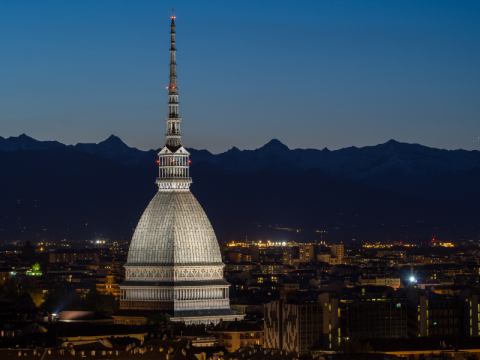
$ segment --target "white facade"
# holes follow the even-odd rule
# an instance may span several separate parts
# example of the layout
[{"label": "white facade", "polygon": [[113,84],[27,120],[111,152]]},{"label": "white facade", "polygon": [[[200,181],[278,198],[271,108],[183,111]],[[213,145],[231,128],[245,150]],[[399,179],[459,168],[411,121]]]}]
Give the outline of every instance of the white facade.
[{"label": "white facade", "polygon": [[126,280],[120,286],[121,295],[120,310],[129,310],[168,313],[173,321],[183,321],[188,324],[217,323],[221,320],[243,319],[243,314],[230,310],[229,299],[229,283],[224,280],[223,275],[224,268],[218,243],[213,229],[204,211],[189,189],[191,182],[189,175],[189,153],[183,146],[181,137],[176,69],[175,24],[172,16],[171,35],[171,50],[169,101],[169,116],[166,120],[167,130],[165,145],[159,153],[159,175],[157,179],[158,191],[147,207],[136,228],[130,246],[126,265]]}]

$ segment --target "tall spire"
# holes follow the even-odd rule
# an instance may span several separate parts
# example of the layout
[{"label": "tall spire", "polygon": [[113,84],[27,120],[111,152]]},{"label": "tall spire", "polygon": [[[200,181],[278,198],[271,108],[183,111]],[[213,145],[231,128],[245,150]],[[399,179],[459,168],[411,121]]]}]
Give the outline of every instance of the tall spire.
[{"label": "tall spire", "polygon": [[170,70],[169,93],[169,100],[168,104],[169,110],[169,116],[166,120],[167,124],[166,144],[173,152],[182,145],[180,126],[181,118],[179,117],[178,108],[179,103],[178,100],[177,74],[176,67],[176,55],[175,30],[175,21],[174,10],[172,10],[171,23],[171,33],[170,31],[171,38],[170,55],[171,53],[170,62]]},{"label": "tall spire", "polygon": [[180,124],[182,119],[179,116],[178,108],[179,104],[178,99],[178,94],[176,64],[175,20],[174,11],[172,9],[171,24],[170,67],[169,96],[168,106],[169,110],[169,115],[166,119],[167,126],[166,139],[164,147],[159,154],[159,178],[157,178],[157,183],[160,191],[189,190],[189,186],[191,182],[189,175],[189,154],[183,147],[181,136]]},{"label": "tall spire", "polygon": [[169,95],[174,95],[178,94],[177,84],[176,63],[176,55],[175,32],[175,20],[174,11],[172,8],[171,25],[171,44],[170,51],[171,55],[170,66],[170,74],[169,91]]}]

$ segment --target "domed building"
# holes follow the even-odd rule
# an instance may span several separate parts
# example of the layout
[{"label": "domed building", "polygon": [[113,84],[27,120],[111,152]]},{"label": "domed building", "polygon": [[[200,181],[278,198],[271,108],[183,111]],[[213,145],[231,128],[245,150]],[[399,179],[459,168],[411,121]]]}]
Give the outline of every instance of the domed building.
[{"label": "domed building", "polygon": [[175,33],[175,16],[171,18],[171,50],[169,96],[169,116],[166,120],[167,125],[165,145],[159,153],[159,175],[157,179],[158,191],[147,207],[136,228],[130,246],[125,271],[126,280],[120,285],[120,310],[118,315],[137,317],[160,312],[166,312],[172,321],[180,321],[189,324],[212,323],[216,324],[221,320],[243,319],[244,315],[230,309],[229,300],[229,284],[223,277],[224,266],[215,233],[203,209],[190,191],[191,178],[189,176],[189,154],[182,144],[177,83]]}]

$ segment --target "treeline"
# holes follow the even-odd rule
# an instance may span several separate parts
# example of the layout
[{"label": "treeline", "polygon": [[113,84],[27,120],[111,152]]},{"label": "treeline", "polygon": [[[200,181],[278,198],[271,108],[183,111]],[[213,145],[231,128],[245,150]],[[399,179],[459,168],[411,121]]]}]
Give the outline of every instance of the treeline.
[{"label": "treeline", "polygon": [[68,284],[56,284],[52,286],[42,287],[36,281],[28,279],[18,284],[11,279],[6,280],[0,287],[0,302],[15,302],[15,307],[29,309],[37,307],[44,308],[53,313],[57,313],[64,310],[88,311],[111,312],[118,310],[119,302],[113,295],[105,295],[101,294],[93,287],[82,293],[78,292],[74,287]]}]

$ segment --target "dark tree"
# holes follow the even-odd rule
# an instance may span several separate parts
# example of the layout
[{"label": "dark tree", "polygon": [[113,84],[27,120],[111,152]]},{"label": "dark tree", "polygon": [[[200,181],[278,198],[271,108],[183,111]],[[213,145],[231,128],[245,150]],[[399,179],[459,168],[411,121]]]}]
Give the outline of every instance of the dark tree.
[{"label": "dark tree", "polygon": [[156,314],[150,315],[146,320],[148,325],[157,324],[165,324],[169,322],[169,317],[164,313],[158,313]]},{"label": "dark tree", "polygon": [[369,343],[364,343],[354,339],[350,339],[350,340],[342,342],[339,347],[339,351],[352,354],[355,353],[367,353],[372,351],[372,348]]},{"label": "dark tree", "polygon": [[53,313],[57,313],[63,310],[72,309],[80,300],[80,296],[77,291],[66,286],[53,286],[45,295],[45,299],[42,305],[44,307]]}]

